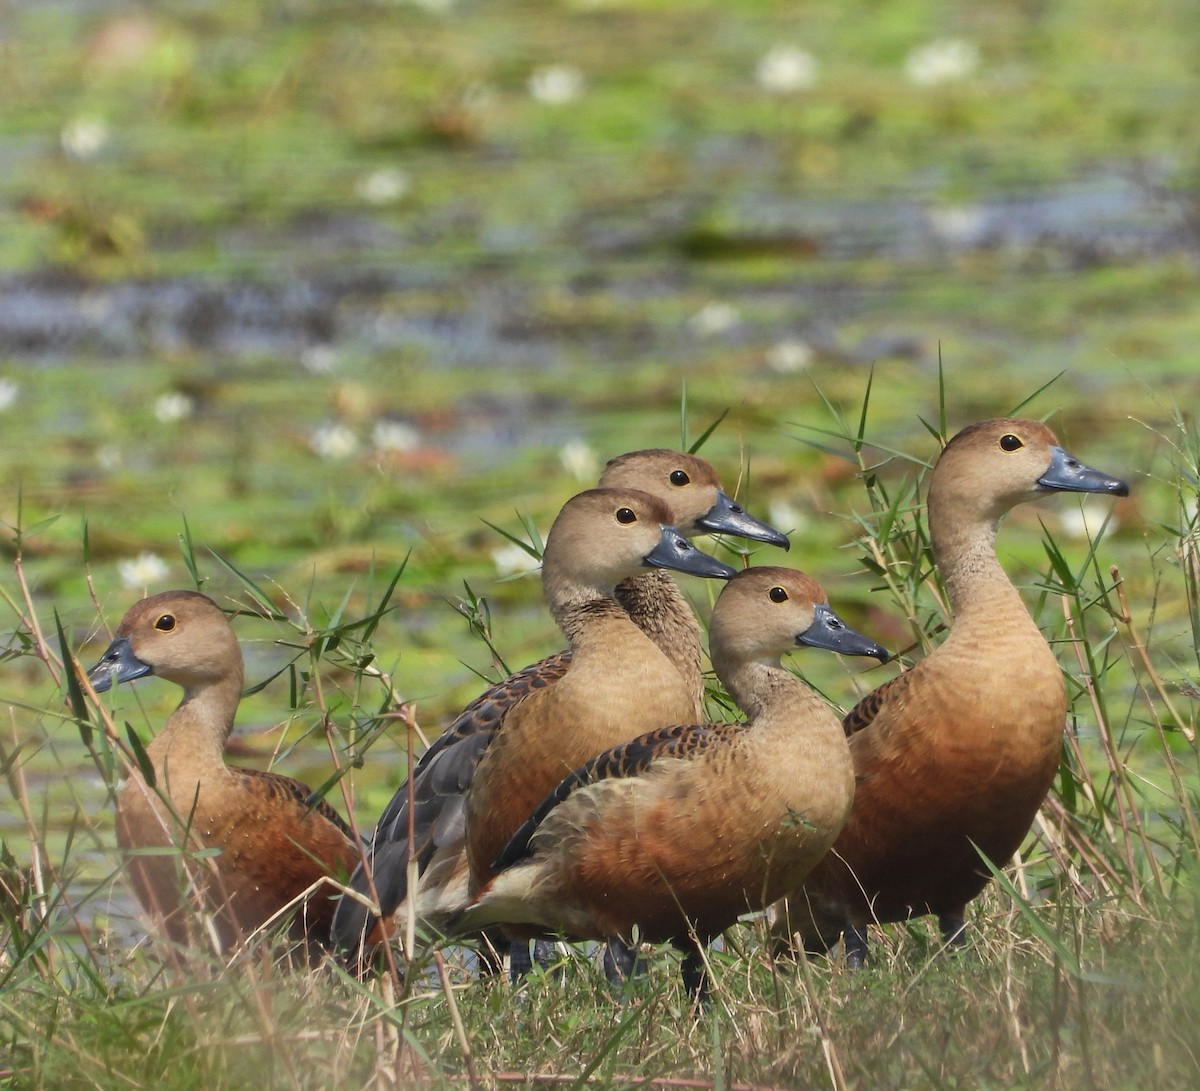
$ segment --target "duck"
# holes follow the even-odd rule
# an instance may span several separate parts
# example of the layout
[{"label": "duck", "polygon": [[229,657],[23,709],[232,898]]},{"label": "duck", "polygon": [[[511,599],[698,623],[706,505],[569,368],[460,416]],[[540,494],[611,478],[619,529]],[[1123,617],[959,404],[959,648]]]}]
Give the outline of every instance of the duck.
[{"label": "duck", "polygon": [[[588,760],[554,786],[483,870],[473,870],[473,899],[461,918],[463,926],[484,927],[501,922],[512,932],[544,930],[578,939],[621,938],[627,947],[635,941],[672,944],[682,951],[684,987],[701,1002],[708,993],[702,948],[744,914],[759,911],[796,886],[829,849],[849,813],[854,793],[854,771],[839,718],[817,693],[782,664],[782,657],[805,646],[888,661],[888,652],[837,617],[818,581],[794,569],[760,565],[739,572],[722,589],[709,620],[711,659],[720,681],[749,719],[737,722],[668,725],[639,735]],[[491,843],[473,849],[473,866]]]},{"label": "duck", "polygon": [[987,419],[964,428],[946,444],[933,469],[928,488],[927,515],[934,560],[946,590],[953,618],[946,639],[922,661],[863,697],[843,719],[858,788],[850,817],[830,852],[791,895],[774,909],[773,941],[778,953],[788,952],[797,933],[809,955],[830,950],[842,937],[846,965],[861,969],[868,955],[868,924],[896,922],[936,914],[945,944],[955,948],[966,942],[965,908],[1020,848],[1059,767],[1068,703],[1059,663],[999,561],[995,544],[999,520],[1016,505],[1061,492],[1127,496],[1127,483],[1085,465],[1064,450],[1049,427],[1032,419]]},{"label": "duck", "polygon": [[[119,684],[154,675],[182,687],[183,700],[144,750],[152,780],[132,774],[116,796],[116,833],[136,895],[150,917],[161,922],[168,940],[183,946],[196,942],[193,888],[212,917],[222,953],[230,951],[254,931],[286,919],[288,947],[303,950],[314,962],[328,946],[334,888],[321,880],[345,880],[360,858],[361,845],[339,814],[301,782],[281,774],[226,765],[224,753],[245,683],[241,648],[225,612],[204,593],[176,589],[141,599],[124,615],[109,646],[87,676],[97,694]],[[164,854],[159,850],[178,846],[179,854]],[[205,851],[207,859],[197,859],[191,852]]]},{"label": "duck", "polygon": [[[334,917],[334,944],[342,951],[360,950],[364,936],[380,936],[372,903],[378,904],[383,920],[407,915],[410,814],[422,896],[418,916],[436,927],[446,913],[465,905],[468,871],[465,849],[465,798],[480,758],[507,710],[535,691],[555,685],[568,670],[573,655],[569,647],[515,673],[471,702],[432,744],[380,815],[364,867],[357,868]],[[751,515],[724,491],[712,464],[695,454],[656,448],[633,451],[610,459],[600,479],[599,487],[636,489],[654,495],[668,505],[671,524],[687,537],[709,534],[728,534],[788,549],[788,536]],[[693,697],[691,719],[703,718],[702,634],[693,609],[665,568],[644,569],[618,583],[615,597],[633,622],[673,664]],[[513,949],[513,976],[520,976],[527,969],[528,953]]]}]

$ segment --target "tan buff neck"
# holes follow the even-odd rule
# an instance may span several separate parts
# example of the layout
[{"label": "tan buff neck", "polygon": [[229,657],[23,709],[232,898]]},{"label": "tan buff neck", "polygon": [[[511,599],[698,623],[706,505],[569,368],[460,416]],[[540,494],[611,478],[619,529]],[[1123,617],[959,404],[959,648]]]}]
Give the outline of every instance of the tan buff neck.
[{"label": "tan buff neck", "polygon": [[824,704],[818,695],[801,682],[778,661],[770,662],[751,660],[729,665],[724,663],[718,672],[728,693],[752,722],[770,714],[771,709],[782,701],[786,701],[790,707],[798,709],[825,709]]},{"label": "tan buff neck", "polygon": [[543,571],[544,594],[551,614],[572,647],[582,637],[588,626],[601,619],[620,619],[629,620],[628,615],[614,597],[614,588],[572,577],[565,573],[549,567]]},{"label": "tan buff neck", "polygon": [[624,580],[616,589],[616,598],[637,626],[652,640],[674,665],[689,688],[697,695],[698,707],[703,691],[701,632],[693,610],[678,588],[673,578],[666,572],[655,570]]},{"label": "tan buff neck", "polygon": [[195,686],[185,691],[183,700],[147,748],[148,754],[156,765],[165,761],[169,755],[172,766],[210,769],[225,768],[223,754],[225,744],[232,729],[243,686],[243,672],[238,670],[222,680]]},{"label": "tan buff neck", "polygon": [[954,616],[958,619],[984,613],[997,617],[1017,611],[1026,616],[1027,612],[1018,592],[1000,564],[995,547],[998,519],[957,517],[954,508],[940,505],[932,489],[929,499],[929,524],[935,562],[945,584]]}]

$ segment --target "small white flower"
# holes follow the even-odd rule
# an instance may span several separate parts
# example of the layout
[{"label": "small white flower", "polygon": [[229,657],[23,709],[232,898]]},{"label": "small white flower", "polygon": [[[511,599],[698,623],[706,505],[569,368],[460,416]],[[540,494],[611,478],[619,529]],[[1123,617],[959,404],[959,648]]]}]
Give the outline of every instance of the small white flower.
[{"label": "small white flower", "polygon": [[333,348],[327,345],[314,345],[303,350],[300,359],[301,364],[309,373],[321,375],[330,373],[335,369],[337,362],[337,355]]},{"label": "small white flower", "polygon": [[161,396],[156,400],[153,410],[157,419],[164,424],[174,423],[191,416],[194,409],[194,401],[188,395],[178,392],[171,392]]},{"label": "small white flower", "polygon": [[979,50],[976,44],[962,39],[947,38],[934,40],[912,50],[904,60],[905,75],[912,84],[919,86],[933,86],[966,78],[977,70],[980,60]]},{"label": "small white flower", "polygon": [[714,336],[725,332],[737,325],[740,320],[738,309],[728,303],[714,302],[706,305],[688,319],[688,326],[695,333],[701,336]]},{"label": "small white flower", "polygon": [[802,511],[788,500],[783,498],[776,498],[770,502],[768,509],[768,518],[771,525],[789,534],[802,531],[808,526],[809,519]]},{"label": "small white flower", "polygon": [[493,550],[491,555],[498,573],[502,577],[507,577],[521,575],[535,571],[540,567],[540,562],[520,546],[515,543],[511,543],[503,547]]},{"label": "small white flower", "polygon": [[955,245],[970,245],[982,240],[987,226],[987,217],[982,207],[975,205],[948,205],[928,209],[926,215],[933,231],[942,241]]},{"label": "small white flower", "polygon": [[599,460],[590,446],[583,439],[574,439],[563,445],[559,452],[559,459],[563,469],[578,481],[592,481],[598,476]]},{"label": "small white flower", "polygon": [[394,203],[408,194],[411,188],[411,176],[401,168],[381,168],[366,174],[357,181],[355,189],[357,196],[368,203],[378,205]]},{"label": "small white flower", "polygon": [[415,450],[420,444],[420,435],[417,429],[404,422],[390,419],[382,419],[375,424],[372,434],[372,444],[379,451],[388,451],[405,452]]},{"label": "small white flower", "polygon": [[0,379],[0,412],[9,409],[16,401],[20,392],[20,385],[13,381],[6,379]]},{"label": "small white flower", "polygon": [[165,579],[169,572],[169,566],[159,555],[144,550],[136,557],[118,562],[118,572],[124,587],[134,590],[144,589]]},{"label": "small white flower", "polygon": [[96,460],[99,467],[106,472],[112,472],[119,469],[123,464],[123,456],[120,448],[113,444],[108,444],[100,447],[96,453]]},{"label": "small white flower", "polygon": [[787,338],[776,343],[766,352],[766,362],[769,369],[781,374],[788,374],[801,371],[809,367],[815,356],[810,345],[803,340],[792,338]]},{"label": "small white flower", "polygon": [[358,441],[352,430],[342,423],[326,423],[315,430],[309,441],[311,449],[321,458],[332,460],[342,460],[354,454],[358,447]]},{"label": "small white flower", "polygon": [[536,69],[529,78],[528,85],[529,92],[537,101],[549,105],[561,105],[574,101],[582,95],[584,82],[582,72],[576,67],[568,65],[550,65]]},{"label": "small white flower", "polygon": [[816,85],[818,74],[818,63],[813,55],[795,46],[776,46],[770,50],[759,60],[756,71],[757,82],[763,89],[775,93],[790,93],[809,90]]},{"label": "small white flower", "polygon": [[107,127],[101,120],[95,118],[81,117],[68,122],[60,131],[60,143],[65,152],[76,159],[88,159],[97,154],[107,142],[109,134]]},{"label": "small white flower", "polygon": [[1110,503],[1103,501],[1083,501],[1076,507],[1068,508],[1060,512],[1059,521],[1062,531],[1071,538],[1093,540],[1099,535],[1103,526],[1106,533],[1110,533],[1118,527],[1118,521],[1114,514]]}]

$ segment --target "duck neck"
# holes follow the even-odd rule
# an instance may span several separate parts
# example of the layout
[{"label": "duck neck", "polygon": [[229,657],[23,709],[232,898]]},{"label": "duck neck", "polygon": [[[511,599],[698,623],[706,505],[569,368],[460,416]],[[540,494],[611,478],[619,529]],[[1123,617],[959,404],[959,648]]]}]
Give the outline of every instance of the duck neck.
[{"label": "duck neck", "polygon": [[164,768],[169,759],[171,769],[180,774],[189,769],[211,769],[224,766],[223,751],[231,730],[243,687],[244,674],[239,664],[238,670],[219,680],[185,687],[183,699],[148,748],[148,753],[157,768]]},{"label": "duck neck", "polygon": [[657,569],[625,580],[616,588],[616,598],[634,623],[652,640],[674,665],[699,702],[703,693],[703,678],[701,666],[701,631],[694,612],[668,573]]},{"label": "duck neck", "polygon": [[929,522],[934,558],[947,590],[952,611],[956,620],[982,616],[994,618],[1017,611],[1027,614],[1018,592],[1000,564],[995,547],[998,519],[980,518],[975,519],[945,518],[931,493],[929,505]]},{"label": "duck neck", "polygon": [[628,614],[614,596],[613,589],[551,575],[544,575],[546,598],[552,615],[572,648],[576,648],[588,632],[598,625],[616,623],[634,627]]},{"label": "duck neck", "polygon": [[825,707],[819,696],[784,667],[779,661],[747,660],[717,671],[728,693],[752,722],[768,716],[773,707],[786,700],[792,708]]}]

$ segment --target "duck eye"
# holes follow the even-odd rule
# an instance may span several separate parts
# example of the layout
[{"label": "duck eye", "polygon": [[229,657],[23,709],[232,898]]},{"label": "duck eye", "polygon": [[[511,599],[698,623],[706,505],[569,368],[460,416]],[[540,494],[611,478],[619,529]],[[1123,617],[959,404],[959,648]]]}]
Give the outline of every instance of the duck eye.
[{"label": "duck eye", "polygon": [[787,591],[782,587],[776,586],[769,589],[768,595],[772,602],[781,603],[787,601],[789,597]]},{"label": "duck eye", "polygon": [[164,614],[157,619],[155,623],[155,628],[164,632],[171,632],[176,626],[176,620],[174,616],[169,614]]},{"label": "duck eye", "polygon": [[1000,438],[999,444],[1002,450],[1009,453],[1014,452],[1023,447],[1024,445],[1020,438],[1013,434],[1006,434]]},{"label": "duck eye", "polygon": [[690,478],[686,471],[680,469],[676,469],[671,472],[669,480],[673,485],[682,487],[690,483]]},{"label": "duck eye", "polygon": [[616,518],[618,522],[624,525],[632,524],[637,521],[637,517],[634,511],[627,507],[622,507],[616,511]]}]

